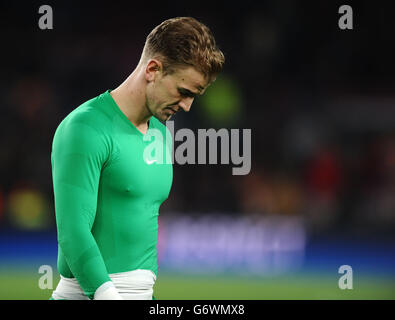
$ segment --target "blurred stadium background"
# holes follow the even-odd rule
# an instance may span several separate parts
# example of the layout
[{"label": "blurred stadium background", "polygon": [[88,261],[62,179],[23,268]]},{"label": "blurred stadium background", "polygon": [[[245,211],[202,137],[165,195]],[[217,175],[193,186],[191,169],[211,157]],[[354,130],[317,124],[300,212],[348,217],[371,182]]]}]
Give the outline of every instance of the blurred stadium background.
[{"label": "blurred stadium background", "polygon": [[[59,277],[56,270],[57,249],[50,164],[51,141],[56,127],[69,112],[83,102],[121,83],[136,66],[146,36],[153,27],[165,19],[176,16],[195,16],[211,28],[227,58],[225,70],[204,97],[198,99],[189,113],[176,115],[175,128],[252,128],[252,170],[247,176],[232,176],[231,165],[174,165],[174,182],[170,197],[161,208],[158,252],[159,272],[155,295],[160,299],[395,299],[395,54],[393,8],[389,3],[362,1],[351,3],[354,13],[354,30],[342,31],[338,28],[338,7],[344,3],[333,1],[329,3],[282,1],[239,2],[236,6],[213,1],[210,5],[177,1],[148,7],[113,2],[106,6],[91,2],[2,2],[0,6],[2,38],[0,92],[0,299],[48,299],[52,291],[38,288],[40,265],[53,266],[55,287]],[[52,5],[54,17],[54,30],[38,29],[38,7],[43,4]],[[353,290],[339,290],[340,265],[350,265],[353,270]]]}]

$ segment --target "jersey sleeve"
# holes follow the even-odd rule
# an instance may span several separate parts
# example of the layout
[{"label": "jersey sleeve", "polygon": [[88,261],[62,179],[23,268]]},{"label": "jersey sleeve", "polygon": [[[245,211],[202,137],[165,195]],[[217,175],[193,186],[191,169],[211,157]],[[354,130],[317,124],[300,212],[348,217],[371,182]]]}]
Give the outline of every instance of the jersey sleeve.
[{"label": "jersey sleeve", "polygon": [[93,298],[96,289],[106,282],[110,280],[103,258],[91,231],[96,215],[99,181],[102,168],[108,158],[109,150],[104,138],[93,126],[79,122],[75,123],[68,123],[59,127],[54,137],[51,156],[56,222],[59,248],[64,256],[70,270],[79,283],[83,291],[88,297]]}]

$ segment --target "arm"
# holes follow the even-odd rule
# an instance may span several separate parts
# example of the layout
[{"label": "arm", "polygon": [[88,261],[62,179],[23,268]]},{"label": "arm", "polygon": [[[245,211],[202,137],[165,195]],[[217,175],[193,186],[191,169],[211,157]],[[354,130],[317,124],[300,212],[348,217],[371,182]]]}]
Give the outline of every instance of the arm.
[{"label": "arm", "polygon": [[[51,158],[55,204],[56,220],[59,246],[72,273],[79,283],[85,294],[91,298],[96,297],[101,292],[109,292],[107,288],[111,287],[115,290],[107,272],[106,267],[99,249],[91,231],[95,218],[97,206],[98,188],[101,170],[109,155],[109,151],[102,136],[91,126],[81,123],[72,123],[70,121],[57,130],[54,138]],[[96,290],[101,288],[95,296]]]}]

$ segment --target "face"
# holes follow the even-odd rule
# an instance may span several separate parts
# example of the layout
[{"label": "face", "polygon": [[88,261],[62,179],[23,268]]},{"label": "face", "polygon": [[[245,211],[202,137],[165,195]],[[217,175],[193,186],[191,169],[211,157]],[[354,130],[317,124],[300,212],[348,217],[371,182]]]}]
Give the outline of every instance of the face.
[{"label": "face", "polygon": [[148,81],[146,95],[146,105],[151,114],[162,121],[167,121],[176,113],[180,111],[188,112],[190,109],[195,97],[203,94],[208,85],[206,78],[193,67],[179,69],[171,74],[163,75],[161,69],[149,74],[146,73],[146,77]]}]

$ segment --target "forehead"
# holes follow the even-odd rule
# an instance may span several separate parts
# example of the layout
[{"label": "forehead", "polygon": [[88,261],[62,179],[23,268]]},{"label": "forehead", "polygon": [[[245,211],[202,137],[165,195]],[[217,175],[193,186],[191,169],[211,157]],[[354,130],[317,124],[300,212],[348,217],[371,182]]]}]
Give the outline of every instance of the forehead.
[{"label": "forehead", "polygon": [[178,69],[172,74],[177,86],[191,90],[201,92],[205,90],[208,85],[207,78],[203,74],[192,67],[188,67],[184,68]]}]

